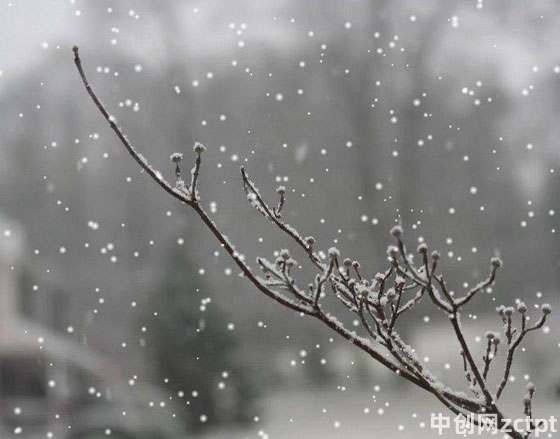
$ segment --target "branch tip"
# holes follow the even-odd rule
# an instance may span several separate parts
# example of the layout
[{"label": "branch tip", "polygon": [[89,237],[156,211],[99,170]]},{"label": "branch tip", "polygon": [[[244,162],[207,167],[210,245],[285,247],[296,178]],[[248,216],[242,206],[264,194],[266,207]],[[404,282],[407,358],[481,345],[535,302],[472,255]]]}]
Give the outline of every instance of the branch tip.
[{"label": "branch tip", "polygon": [[329,257],[334,258],[332,259],[339,257],[340,255],[340,251],[335,247],[331,247],[328,249],[328,253]]},{"label": "branch tip", "polygon": [[390,234],[396,238],[399,239],[402,237],[403,231],[402,226],[398,225],[394,225],[390,230]]},{"label": "branch tip", "polygon": [[206,151],[207,150],[206,146],[201,143],[197,141],[196,141],[193,147],[193,151],[197,154],[199,155]]},{"label": "branch tip", "polygon": [[492,258],[491,259],[491,266],[495,269],[499,268],[503,266],[503,264],[502,260],[498,257],[494,257]]}]

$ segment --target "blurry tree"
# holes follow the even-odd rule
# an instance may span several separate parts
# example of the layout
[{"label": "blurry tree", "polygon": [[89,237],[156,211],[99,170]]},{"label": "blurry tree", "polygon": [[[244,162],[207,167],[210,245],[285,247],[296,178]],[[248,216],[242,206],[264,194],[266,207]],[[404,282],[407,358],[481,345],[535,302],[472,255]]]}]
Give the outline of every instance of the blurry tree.
[{"label": "blurry tree", "polygon": [[156,360],[156,373],[161,381],[177,395],[189,401],[186,421],[189,429],[196,430],[203,426],[229,422],[242,423],[250,421],[256,413],[256,374],[238,360],[239,348],[237,334],[229,329],[226,314],[204,293],[205,288],[183,248],[176,247],[169,256],[159,290],[151,295],[141,322],[147,325],[149,348]]}]

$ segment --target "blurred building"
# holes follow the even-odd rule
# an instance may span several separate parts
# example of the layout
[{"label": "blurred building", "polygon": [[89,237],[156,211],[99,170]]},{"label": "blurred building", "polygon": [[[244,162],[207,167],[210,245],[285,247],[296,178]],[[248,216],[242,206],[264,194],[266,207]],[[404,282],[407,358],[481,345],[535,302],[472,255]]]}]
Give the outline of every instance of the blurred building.
[{"label": "blurred building", "polygon": [[[113,438],[173,438],[180,432],[179,425],[173,424],[169,411],[166,419],[162,419],[165,411],[147,413],[147,401],[157,398],[168,399],[157,390],[145,385],[139,385],[137,389],[130,390],[115,365],[109,360],[56,331],[67,309],[64,302],[51,301],[53,297],[45,297],[41,300],[31,301],[39,305],[27,309],[32,318],[22,314],[21,292],[18,274],[22,255],[25,248],[24,233],[20,227],[4,217],[0,217],[0,349],[0,437],[7,437],[13,434],[26,438],[45,437],[49,432],[53,437],[66,439],[93,438],[114,431]],[[60,297],[60,292],[55,289],[55,297]]]}]

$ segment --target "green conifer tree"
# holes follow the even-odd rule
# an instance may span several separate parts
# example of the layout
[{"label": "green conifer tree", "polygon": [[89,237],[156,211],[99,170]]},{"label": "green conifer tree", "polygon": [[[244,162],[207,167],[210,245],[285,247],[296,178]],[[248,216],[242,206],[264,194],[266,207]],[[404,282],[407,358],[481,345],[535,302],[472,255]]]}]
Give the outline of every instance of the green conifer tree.
[{"label": "green conifer tree", "polygon": [[255,376],[239,360],[239,342],[235,332],[228,329],[228,320],[226,315],[212,299],[200,276],[190,262],[185,249],[176,247],[170,254],[159,288],[152,294],[148,303],[146,316],[149,326],[147,341],[154,356],[158,378],[176,395],[181,395],[185,401],[189,401],[186,410],[187,427],[191,430],[197,430],[207,425],[249,422],[256,414],[256,389]]}]

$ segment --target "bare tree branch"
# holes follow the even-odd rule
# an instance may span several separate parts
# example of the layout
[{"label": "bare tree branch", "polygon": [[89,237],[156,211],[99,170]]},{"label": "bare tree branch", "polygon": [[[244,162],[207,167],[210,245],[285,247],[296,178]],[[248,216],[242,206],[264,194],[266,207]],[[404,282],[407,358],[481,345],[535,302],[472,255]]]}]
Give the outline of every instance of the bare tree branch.
[{"label": "bare tree branch", "polygon": [[[507,356],[502,377],[495,396],[489,391],[488,378],[498,350],[499,334],[487,333],[487,344],[482,365],[477,364],[465,338],[461,324],[461,310],[481,291],[493,284],[502,261],[493,257],[489,276],[470,290],[463,297],[456,299],[448,288],[443,274],[437,274],[439,253],[433,252],[428,257],[428,246],[422,242],[417,249],[423,261],[415,267],[402,239],[403,231],[400,225],[392,228],[391,233],[397,240],[397,245],[388,247],[389,267],[369,280],[361,273],[359,261],[343,258],[335,247],[327,250],[328,260],[323,259],[324,252],[315,252],[316,241],[312,236],[303,237],[298,230],[284,221],[281,216],[286,200],[284,186],[277,189],[279,197],[276,207],[270,208],[245,170],[241,168],[242,183],[250,204],[275,227],[289,237],[306,255],[312,267],[317,271],[308,292],[297,286],[292,273],[298,267],[288,250],[282,249],[274,263],[259,257],[256,262],[266,277],[256,276],[243,257],[200,205],[198,183],[205,146],[197,142],[194,147],[195,158],[188,189],[182,180],[180,164],[183,158],[182,153],[173,153],[170,158],[175,165],[176,185],[171,185],[134,147],[92,89],[84,72],[77,47],[73,47],[74,62],[87,93],[99,111],[130,155],[147,174],[166,192],[194,210],[211,233],[238,267],[248,281],[264,294],[289,309],[315,318],[366,353],[374,360],[403,378],[430,393],[454,414],[495,414],[498,419],[498,426],[503,426],[505,418],[497,404],[508,382],[515,352],[527,334],[543,327],[552,308],[546,304],[541,307],[542,315],[533,326],[527,327],[527,307],[521,302],[516,307],[521,316],[521,326],[519,330],[513,327],[513,307],[499,307],[498,312],[504,324],[504,332],[507,343]],[[400,317],[421,302],[426,293],[436,307],[447,315],[460,348],[466,380],[475,397],[468,397],[462,390],[452,390],[436,378],[417,358],[414,349],[405,342],[398,331],[397,324]],[[347,329],[341,320],[327,309],[321,298],[325,296],[327,284],[347,312],[359,317],[361,336],[357,331]],[[524,399],[524,413],[531,418],[534,386]],[[533,422],[533,429],[527,432],[513,431],[508,434],[515,439],[526,439],[536,427]],[[415,294],[409,300],[404,297],[410,290]]]}]

